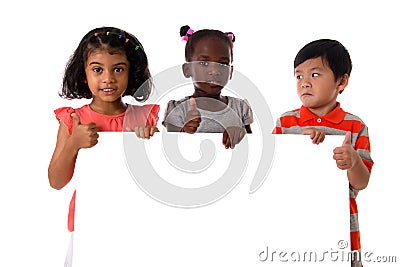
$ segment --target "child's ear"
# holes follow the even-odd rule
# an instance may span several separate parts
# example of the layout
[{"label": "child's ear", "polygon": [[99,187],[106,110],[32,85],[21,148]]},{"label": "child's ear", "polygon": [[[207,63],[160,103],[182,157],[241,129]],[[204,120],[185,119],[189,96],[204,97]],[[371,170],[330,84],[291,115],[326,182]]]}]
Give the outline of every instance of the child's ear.
[{"label": "child's ear", "polygon": [[186,78],[190,78],[192,75],[191,76],[190,64],[186,63],[185,62],[182,66],[182,70],[184,75]]},{"label": "child's ear", "polygon": [[349,80],[349,76],[348,74],[344,74],[340,79],[339,77],[339,82],[337,88],[339,93],[341,94],[344,90],[348,84]]}]

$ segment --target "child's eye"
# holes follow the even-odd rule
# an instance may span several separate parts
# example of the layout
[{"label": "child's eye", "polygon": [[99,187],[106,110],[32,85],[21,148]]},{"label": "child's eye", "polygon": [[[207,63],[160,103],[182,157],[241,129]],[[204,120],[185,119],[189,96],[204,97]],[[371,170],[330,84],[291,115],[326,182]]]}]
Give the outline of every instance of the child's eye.
[{"label": "child's eye", "polygon": [[96,68],[93,68],[93,72],[94,72],[98,73],[102,71],[102,68],[98,67],[94,67]]},{"label": "child's eye", "polygon": [[209,66],[209,62],[207,61],[201,61],[198,63],[202,66]]},{"label": "child's eye", "polygon": [[297,75],[296,78],[298,80],[302,79],[304,77],[301,75]]},{"label": "child's eye", "polygon": [[118,68],[114,68],[114,72],[122,72],[124,69],[120,67],[116,67]]},{"label": "child's eye", "polygon": [[320,75],[317,73],[312,73],[312,75],[310,76],[314,77],[318,77]]},{"label": "child's eye", "polygon": [[222,67],[229,67],[230,66],[229,63],[220,63],[218,64]]}]

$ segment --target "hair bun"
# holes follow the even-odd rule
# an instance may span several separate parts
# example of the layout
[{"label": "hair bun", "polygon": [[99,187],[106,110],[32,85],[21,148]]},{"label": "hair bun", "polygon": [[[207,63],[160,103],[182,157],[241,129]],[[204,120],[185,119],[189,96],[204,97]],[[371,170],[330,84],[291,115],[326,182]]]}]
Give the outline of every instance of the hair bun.
[{"label": "hair bun", "polygon": [[225,34],[231,39],[232,43],[234,43],[236,39],[235,35],[231,32],[226,32]]},{"label": "hair bun", "polygon": [[188,25],[184,25],[186,26],[182,26],[180,29],[180,35],[181,37],[186,36],[188,31],[190,28]]}]

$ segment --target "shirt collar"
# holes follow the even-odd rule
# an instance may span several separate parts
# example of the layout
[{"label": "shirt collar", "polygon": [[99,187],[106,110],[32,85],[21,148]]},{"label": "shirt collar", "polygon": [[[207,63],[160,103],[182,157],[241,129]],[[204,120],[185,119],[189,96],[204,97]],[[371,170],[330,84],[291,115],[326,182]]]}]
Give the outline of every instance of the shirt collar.
[{"label": "shirt collar", "polygon": [[320,117],[319,117],[312,113],[309,109],[304,106],[303,105],[300,109],[300,122],[304,123],[306,121],[318,118],[322,118],[327,121],[337,124],[344,120],[344,116],[345,118],[345,113],[341,107],[339,102],[337,102],[337,105],[334,110],[324,116]]}]

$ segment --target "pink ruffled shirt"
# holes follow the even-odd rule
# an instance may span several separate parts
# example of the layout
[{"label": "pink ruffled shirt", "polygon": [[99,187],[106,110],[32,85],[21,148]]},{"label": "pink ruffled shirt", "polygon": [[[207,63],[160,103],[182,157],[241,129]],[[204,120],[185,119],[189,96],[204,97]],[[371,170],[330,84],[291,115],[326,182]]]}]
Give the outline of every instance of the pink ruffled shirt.
[{"label": "pink ruffled shirt", "polygon": [[[70,107],[65,107],[59,108],[54,111],[58,121],[64,123],[68,128],[69,134],[72,134],[74,124],[74,120],[71,116],[72,113],[76,113],[80,118],[81,124],[86,124],[94,122],[100,132],[117,132],[134,130],[135,126],[147,125],[156,126],[159,118],[158,113],[160,109],[160,105],[156,105],[148,104],[150,105],[137,106],[128,104],[127,110],[123,113],[115,115],[106,115],[98,113],[92,110],[89,105],[85,105],[80,108],[74,109]],[[72,232],[74,229],[74,224],[75,204],[76,192],[75,190],[69,206],[68,223],[68,230]]]}]

